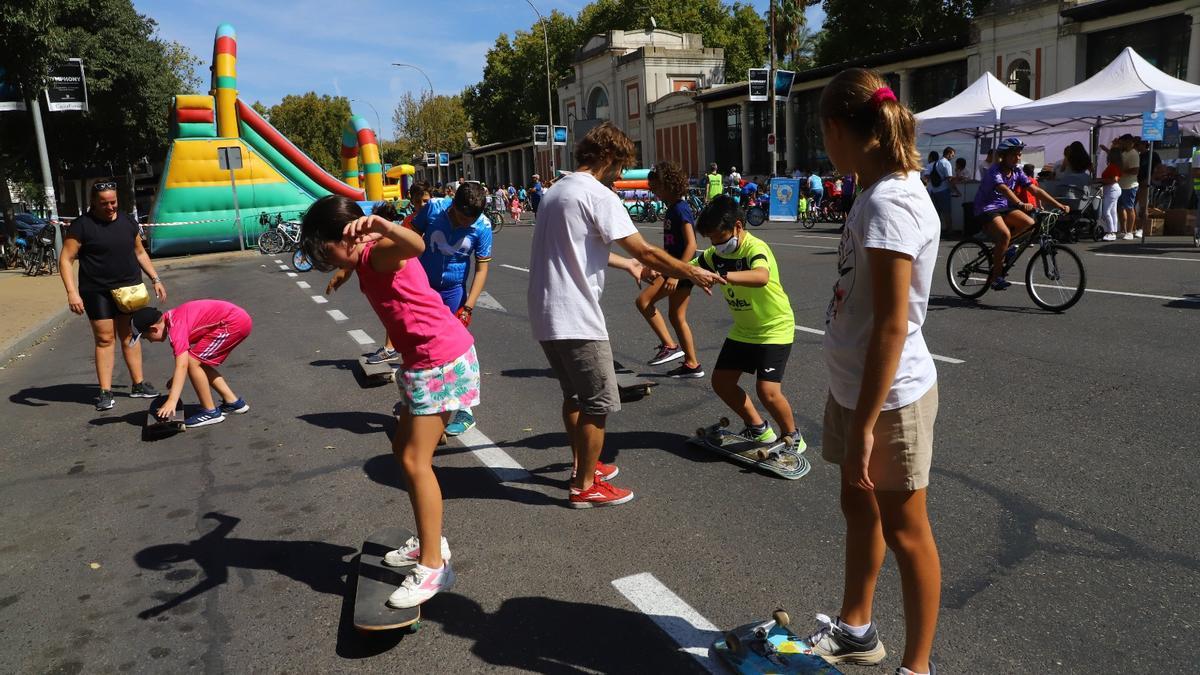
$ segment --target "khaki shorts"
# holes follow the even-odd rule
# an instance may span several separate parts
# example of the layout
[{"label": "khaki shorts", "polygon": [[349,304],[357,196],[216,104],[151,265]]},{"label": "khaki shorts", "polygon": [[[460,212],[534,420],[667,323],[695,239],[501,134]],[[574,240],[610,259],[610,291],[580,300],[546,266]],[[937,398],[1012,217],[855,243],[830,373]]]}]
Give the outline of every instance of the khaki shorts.
[{"label": "khaki shorts", "polygon": [[555,340],[540,342],[554,374],[559,381],[565,399],[575,402],[582,413],[590,415],[605,415],[621,410],[619,393],[610,342],[604,340]]},{"label": "khaki shorts", "polygon": [[[915,402],[897,409],[881,412],[874,428],[874,442],[868,470],[869,476],[877,491],[913,491],[928,487],[933,448],[934,426],[938,408],[938,389],[936,383],[928,392]],[[854,411],[841,406],[830,394],[827,400],[824,416],[822,455],[826,461],[840,465],[846,453],[846,440],[852,421]]]}]

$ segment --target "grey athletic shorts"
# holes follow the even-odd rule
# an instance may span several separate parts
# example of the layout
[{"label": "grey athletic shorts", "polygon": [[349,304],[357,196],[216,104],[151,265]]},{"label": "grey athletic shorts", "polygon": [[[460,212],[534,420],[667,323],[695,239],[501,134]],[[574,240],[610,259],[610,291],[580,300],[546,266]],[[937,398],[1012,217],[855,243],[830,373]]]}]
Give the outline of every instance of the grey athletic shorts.
[{"label": "grey athletic shorts", "polygon": [[582,413],[592,415],[606,415],[620,410],[620,400],[610,343],[606,340],[555,340],[540,342],[552,370],[559,381],[565,399],[575,401]]}]

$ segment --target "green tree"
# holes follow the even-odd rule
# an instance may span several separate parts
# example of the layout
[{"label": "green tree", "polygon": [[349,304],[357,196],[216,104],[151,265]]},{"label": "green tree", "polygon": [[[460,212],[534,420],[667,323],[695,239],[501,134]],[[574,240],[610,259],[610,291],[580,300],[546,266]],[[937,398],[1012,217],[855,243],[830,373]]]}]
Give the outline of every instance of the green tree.
[{"label": "green tree", "polygon": [[826,15],[825,26],[816,50],[817,65],[829,65],[873,54],[886,52],[917,44],[966,35],[972,18],[988,4],[990,0],[824,0],[823,5]]},{"label": "green tree", "polygon": [[417,154],[419,150],[409,142],[404,140],[388,140],[386,141],[381,141],[379,145],[381,160],[384,164],[394,165],[403,164],[413,164],[417,159]]},{"label": "green tree", "polygon": [[393,113],[394,135],[398,141],[406,144],[415,152],[434,151],[460,152],[463,148],[470,124],[460,95],[415,98],[411,93],[405,93]]},{"label": "green tree", "polygon": [[806,20],[805,11],[809,6],[817,4],[821,0],[773,0],[775,7],[775,22],[773,40],[777,61],[794,65],[803,62],[806,54],[810,57],[814,45]]},{"label": "green tree", "polygon": [[[267,108],[265,116],[275,128],[320,166],[332,173],[340,170],[340,158],[342,131],[351,114],[351,107],[347,98],[339,96],[335,97],[308,92],[302,95],[287,95],[277,104]],[[265,106],[256,102],[252,107],[261,114]]]}]

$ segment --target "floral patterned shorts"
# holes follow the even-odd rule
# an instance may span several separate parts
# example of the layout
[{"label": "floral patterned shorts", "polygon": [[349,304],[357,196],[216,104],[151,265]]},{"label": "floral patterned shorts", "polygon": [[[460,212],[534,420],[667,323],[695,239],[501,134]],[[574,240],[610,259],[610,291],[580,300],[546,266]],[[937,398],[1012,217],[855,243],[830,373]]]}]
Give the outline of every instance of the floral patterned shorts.
[{"label": "floral patterned shorts", "polygon": [[443,365],[428,369],[402,370],[398,372],[397,383],[402,395],[397,407],[407,407],[412,415],[430,415],[478,406],[480,395],[480,371],[474,345],[460,357]]}]

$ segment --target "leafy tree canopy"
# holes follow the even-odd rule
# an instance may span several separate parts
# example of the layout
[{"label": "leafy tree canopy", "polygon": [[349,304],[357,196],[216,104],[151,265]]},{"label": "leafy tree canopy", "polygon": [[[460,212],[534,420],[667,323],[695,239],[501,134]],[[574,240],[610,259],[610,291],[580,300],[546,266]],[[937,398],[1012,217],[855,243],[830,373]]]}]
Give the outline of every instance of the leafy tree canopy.
[{"label": "leafy tree canopy", "polygon": [[342,131],[351,114],[351,107],[348,99],[340,96],[334,97],[309,92],[302,95],[286,95],[277,105],[267,107],[256,101],[251,107],[264,116],[277,130],[322,167],[332,173],[340,172],[340,155]]},{"label": "leafy tree canopy", "polygon": [[[413,154],[428,151],[444,151],[455,153],[463,149],[470,126],[461,96],[424,96],[417,98],[406,92],[393,112],[394,134],[398,143],[407,145]],[[411,156],[405,162],[411,161]]]},{"label": "leafy tree canopy", "polygon": [[882,53],[917,44],[966,35],[971,19],[988,4],[989,0],[824,0],[823,5],[826,15],[824,28],[816,48],[816,61],[818,65],[829,65],[873,54]]}]

